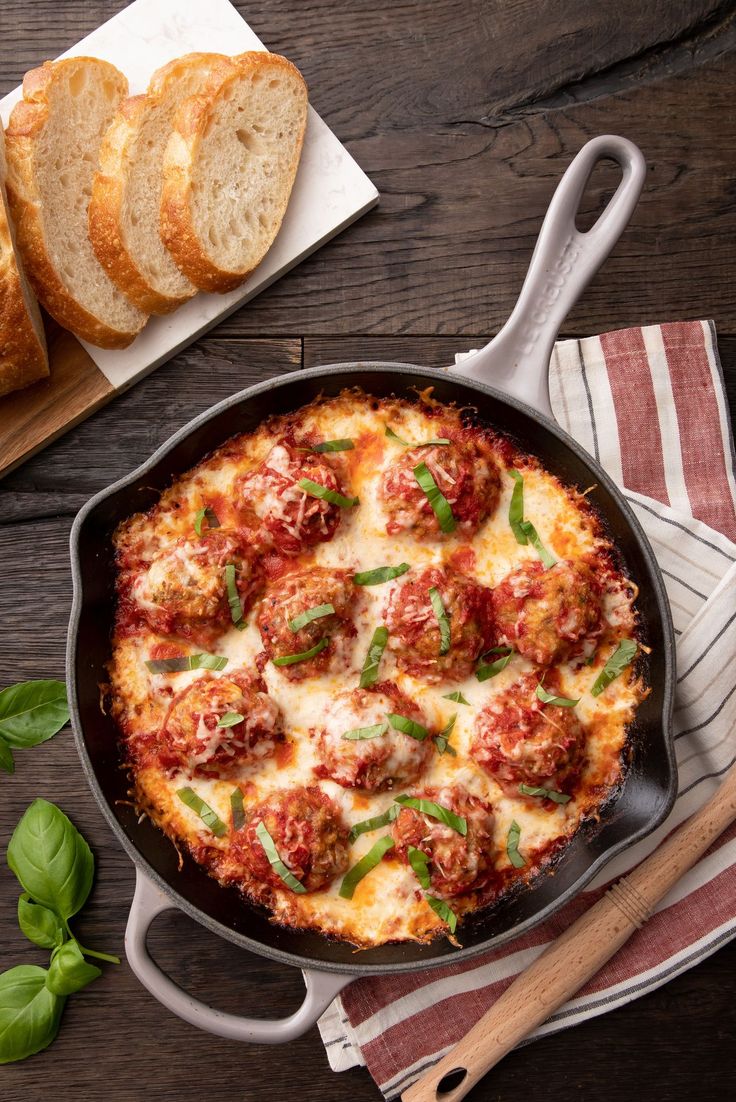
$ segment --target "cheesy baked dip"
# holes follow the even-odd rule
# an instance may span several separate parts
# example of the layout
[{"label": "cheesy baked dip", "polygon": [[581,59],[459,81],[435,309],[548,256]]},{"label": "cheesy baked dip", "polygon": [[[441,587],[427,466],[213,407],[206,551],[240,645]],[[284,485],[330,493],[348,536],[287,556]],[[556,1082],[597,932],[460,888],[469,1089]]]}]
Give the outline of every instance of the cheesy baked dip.
[{"label": "cheesy baked dip", "polygon": [[547,867],[585,820],[595,819],[622,780],[628,729],[645,691],[634,662],[638,652],[635,593],[596,514],[579,491],[563,485],[533,457],[465,411],[441,405],[427,392],[413,402],[346,391],[229,440],[166,490],[155,507],[124,522],[116,532],[118,602],[110,668],[112,706],[137,806],[223,885],[234,885],[281,924],[317,930],[365,948],[392,941],[455,937],[459,921]]}]

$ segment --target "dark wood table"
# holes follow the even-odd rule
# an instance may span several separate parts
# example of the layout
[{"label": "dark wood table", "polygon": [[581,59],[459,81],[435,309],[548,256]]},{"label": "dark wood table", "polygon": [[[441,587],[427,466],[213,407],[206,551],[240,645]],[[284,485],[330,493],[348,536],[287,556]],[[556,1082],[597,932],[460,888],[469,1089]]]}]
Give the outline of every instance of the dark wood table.
[{"label": "dark wood table", "polygon": [[[67,546],[72,517],[89,496],[138,464],[173,431],[212,403],[258,380],[303,366],[354,358],[398,359],[439,366],[499,328],[514,302],[546,205],[567,162],[585,140],[601,132],[622,133],[641,145],[649,164],[648,182],[629,229],[565,325],[569,336],[676,318],[715,317],[733,411],[736,404],[736,297],[733,290],[736,223],[736,19],[734,3],[711,0],[557,0],[348,0],[268,0],[238,6],[268,46],[293,58],[306,75],[313,103],[376,183],[382,194],[381,206],[194,346],[0,483],[0,685],[32,677],[62,677],[71,588]],[[0,1093],[7,1102],[52,1097],[73,1102],[132,1102],[216,1098],[257,1101],[377,1099],[378,1092],[364,1070],[332,1075],[316,1031],[283,1049],[237,1046],[200,1033],[159,1008],[123,963],[69,1002],[59,1038],[49,1051],[0,1072]],[[548,1101],[721,1099],[732,1094],[735,1064],[736,943],[638,1002],[511,1054],[470,1096],[478,1102],[543,1097]],[[68,730],[41,748],[17,755],[17,773],[0,779],[2,843],[32,798],[42,795],[61,804],[92,843],[97,861],[97,885],[77,929],[84,944],[122,954],[123,930],[133,887],[133,867],[116,844],[88,790]],[[167,916],[153,928],[152,952],[180,983],[227,1010],[288,1013],[300,998],[300,974],[237,950],[180,916]],[[124,6],[117,0],[3,0],[0,13],[0,93],[10,91],[26,70],[55,55]],[[0,969],[44,958],[16,929],[16,880],[5,867],[0,870]],[[601,170],[588,192],[586,220],[592,223],[615,178]]]}]

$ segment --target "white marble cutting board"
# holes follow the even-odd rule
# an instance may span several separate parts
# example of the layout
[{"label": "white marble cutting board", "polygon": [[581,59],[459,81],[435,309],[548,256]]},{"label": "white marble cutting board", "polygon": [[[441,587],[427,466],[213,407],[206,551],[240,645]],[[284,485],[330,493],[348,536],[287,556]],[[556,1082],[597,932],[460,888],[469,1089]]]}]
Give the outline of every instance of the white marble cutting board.
[{"label": "white marble cutting board", "polygon": [[[371,208],[378,200],[378,191],[320,117],[310,108],[302,157],[289,204],[279,235],[259,268],[243,286],[226,295],[199,294],[171,315],[151,319],[137,339],[125,350],[109,351],[84,343],[86,351],[115,390],[124,390],[241,306]],[[91,55],[106,59],[122,70],[128,78],[131,94],[143,93],[154,70],[177,56],[193,51],[209,51],[230,54],[266,48],[228,0],[137,0],[60,56]],[[0,114],[5,124],[22,91],[18,87],[0,102]]]}]

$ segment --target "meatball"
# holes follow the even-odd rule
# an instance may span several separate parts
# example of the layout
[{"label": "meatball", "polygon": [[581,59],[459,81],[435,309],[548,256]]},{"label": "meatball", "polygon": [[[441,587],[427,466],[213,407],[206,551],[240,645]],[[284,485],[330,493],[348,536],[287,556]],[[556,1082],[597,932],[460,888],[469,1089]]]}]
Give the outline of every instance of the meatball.
[{"label": "meatball", "polygon": [[500,641],[516,648],[521,655],[541,666],[548,666],[580,653],[584,649],[585,641],[597,638],[602,629],[601,588],[588,563],[563,560],[546,570],[540,562],[526,562],[514,569],[493,591],[493,612]]},{"label": "meatball", "polygon": [[438,538],[444,535],[428,499],[416,480],[414,470],[420,463],[426,465],[439,489],[448,502],[457,523],[456,534],[469,537],[476,533],[483,522],[496,508],[500,493],[500,474],[490,447],[483,439],[470,438],[443,446],[431,446],[407,449],[385,468],[381,481],[379,495],[386,517],[386,532],[391,535],[408,532],[418,537]]},{"label": "meatball", "polygon": [[[281,718],[278,706],[266,692],[264,682],[247,674],[235,673],[227,677],[200,676],[172,700],[162,727],[160,737],[163,748],[160,756],[169,768],[182,768],[192,775],[225,777],[236,772],[247,762],[272,755],[281,736]],[[225,726],[219,725],[228,712],[230,720],[236,714],[242,717],[239,721]]]},{"label": "meatball", "polygon": [[[289,680],[300,680],[320,674],[327,670],[345,639],[355,637],[356,630],[349,616],[357,593],[350,572],[312,567],[282,577],[268,589],[259,606],[257,620],[265,652],[270,659],[284,656],[303,653],[311,649],[324,638],[330,639],[328,645],[313,658],[278,668]],[[295,631],[289,626],[299,615],[325,604],[331,604],[335,612],[310,621]]]},{"label": "meatball", "polygon": [[275,792],[249,810],[244,827],[235,833],[231,845],[230,864],[244,866],[262,889],[290,890],[272,866],[256,832],[260,822],[264,823],[281,860],[309,893],[321,890],[346,871],[349,859],[348,828],[334,802],[317,787],[300,787]]},{"label": "meatball", "polygon": [[[328,709],[321,727],[317,732],[320,763],[315,770],[318,776],[332,779],[344,787],[358,787],[369,790],[389,789],[396,785],[402,786],[417,779],[427,766],[433,754],[432,738],[417,739],[387,724],[387,715],[394,714],[402,715],[426,728],[423,715],[416,705],[391,682],[381,682],[367,689],[360,688],[338,694]],[[347,739],[343,737],[348,731],[385,724],[387,729],[371,738]]]},{"label": "meatball", "polygon": [[207,646],[233,622],[228,600],[225,569],[228,564],[234,564],[236,585],[245,609],[249,607],[256,588],[253,566],[253,552],[242,545],[232,534],[216,530],[207,532],[201,539],[182,538],[172,546],[162,549],[152,560],[147,570],[136,579],[133,588],[133,599],[151,628],[159,634],[180,636]]},{"label": "meatball", "polygon": [[466,820],[467,832],[465,836],[440,821],[411,808],[402,807],[393,825],[393,835],[398,856],[409,864],[408,849],[412,846],[427,855],[432,893],[445,899],[479,889],[487,885],[493,874],[495,846],[493,840],[494,817],[492,809],[488,804],[456,787],[446,787],[441,789],[427,789],[415,794],[420,798],[424,798],[452,811]]},{"label": "meatball", "polygon": [[[523,677],[507,690],[496,695],[477,717],[470,753],[479,766],[489,773],[509,795],[518,795],[518,783],[565,791],[576,779],[582,767],[584,754],[585,732],[573,709],[542,703],[536,695],[537,677],[531,674]],[[546,690],[559,695],[559,681],[552,670],[544,681]]]},{"label": "meatball", "polygon": [[346,496],[335,471],[327,459],[321,455],[301,450],[283,441],[273,446],[259,468],[237,479],[235,489],[244,526],[255,533],[256,540],[273,547],[281,554],[297,555],[305,548],[331,539],[340,523],[342,507],[308,493],[297,484],[303,479],[308,479],[332,491]]},{"label": "meatball", "polygon": [[[492,615],[491,590],[449,568],[433,566],[416,573],[412,572],[392,589],[385,615],[385,622],[389,632],[389,647],[395,653],[398,665],[412,676],[433,682],[444,680],[462,680],[472,673],[477,659],[492,643]],[[439,619],[431,601],[430,592],[433,587],[439,593],[450,627],[450,643],[446,653],[441,655],[441,635]]]}]

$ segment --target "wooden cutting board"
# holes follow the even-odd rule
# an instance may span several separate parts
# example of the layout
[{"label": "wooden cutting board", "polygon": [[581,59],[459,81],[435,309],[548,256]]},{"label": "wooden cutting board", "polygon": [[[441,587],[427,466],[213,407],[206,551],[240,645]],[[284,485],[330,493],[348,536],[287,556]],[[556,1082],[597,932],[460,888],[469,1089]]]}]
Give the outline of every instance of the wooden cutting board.
[{"label": "wooden cutting board", "polygon": [[[81,342],[49,322],[48,329],[51,378],[0,400],[0,475],[5,474],[216,325],[362,215],[378,201],[378,191],[320,117],[310,107],[302,157],[289,204],[279,235],[259,268],[245,284],[227,295],[198,295],[170,316],[152,319],[126,350],[108,351]],[[144,91],[154,70],[177,56],[196,50],[231,54],[266,48],[228,0],[137,0],[60,56],[93,55],[117,65],[128,77],[131,95]],[[18,87],[0,102],[0,116],[6,125],[12,107],[22,94]]]}]

